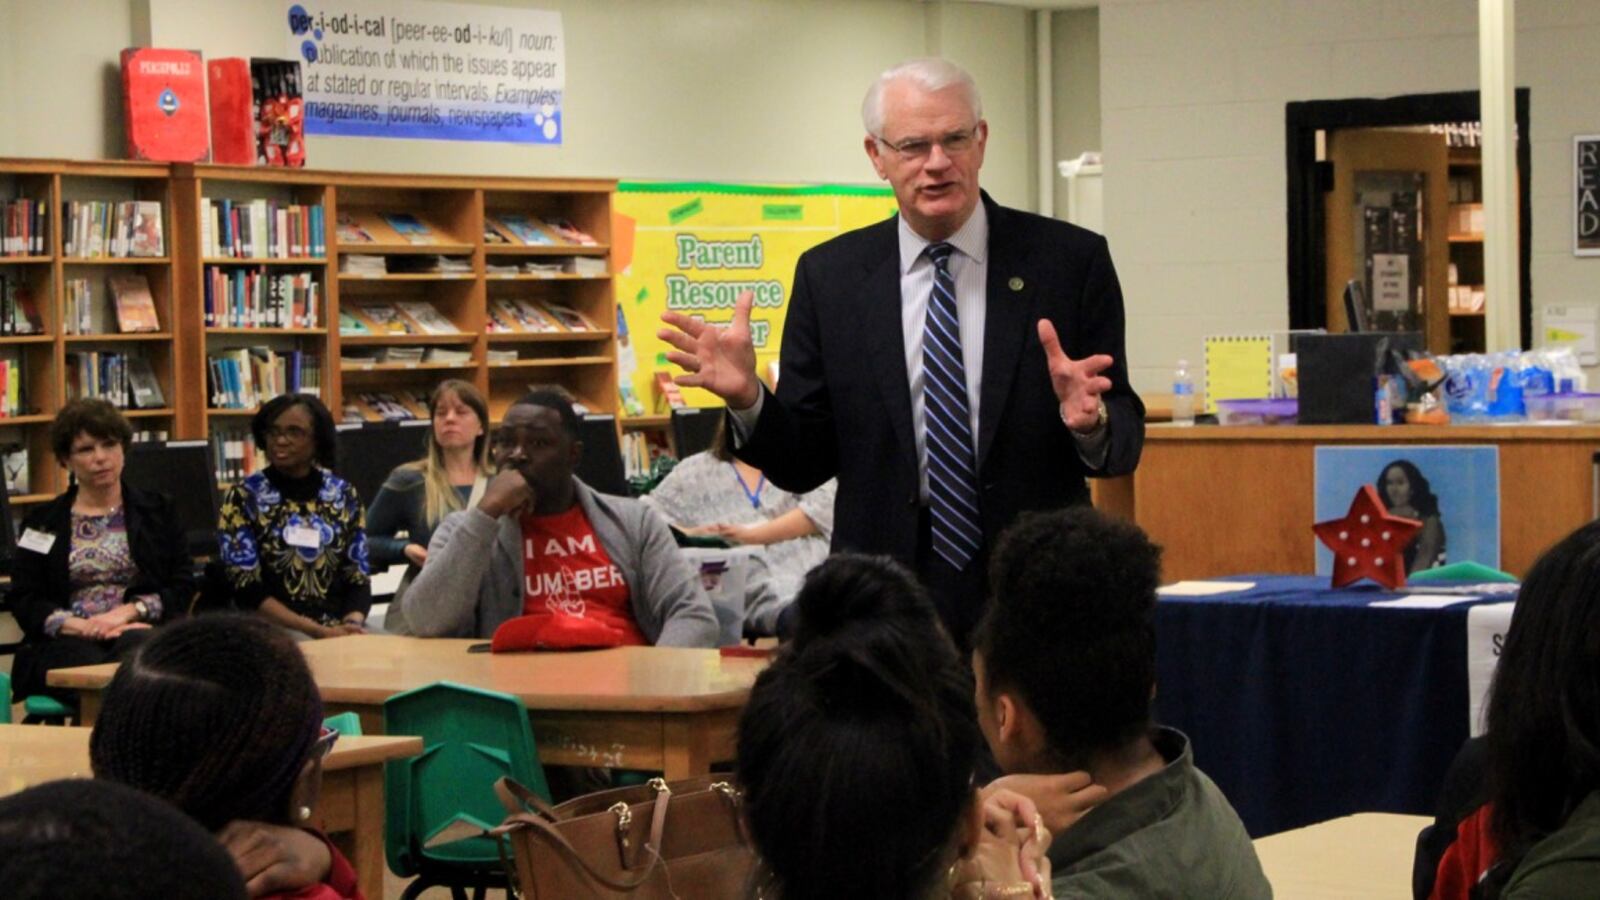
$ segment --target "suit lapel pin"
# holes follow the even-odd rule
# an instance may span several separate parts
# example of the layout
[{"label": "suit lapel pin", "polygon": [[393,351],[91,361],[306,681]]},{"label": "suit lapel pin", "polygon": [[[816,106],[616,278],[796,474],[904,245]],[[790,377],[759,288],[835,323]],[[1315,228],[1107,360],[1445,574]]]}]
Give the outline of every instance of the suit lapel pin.
[{"label": "suit lapel pin", "polygon": [[1025,283],[1022,278],[1013,276],[1009,279],[1008,286],[1012,292],[1020,292],[1024,287]]}]

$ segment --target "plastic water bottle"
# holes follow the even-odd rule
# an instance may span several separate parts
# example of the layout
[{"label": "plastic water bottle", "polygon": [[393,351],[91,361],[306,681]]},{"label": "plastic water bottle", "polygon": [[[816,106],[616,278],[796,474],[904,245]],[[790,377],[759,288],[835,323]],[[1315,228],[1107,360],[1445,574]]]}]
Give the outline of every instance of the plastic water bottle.
[{"label": "plastic water bottle", "polygon": [[1179,359],[1174,375],[1173,391],[1172,421],[1174,425],[1189,426],[1194,425],[1194,383],[1189,373],[1187,360]]}]

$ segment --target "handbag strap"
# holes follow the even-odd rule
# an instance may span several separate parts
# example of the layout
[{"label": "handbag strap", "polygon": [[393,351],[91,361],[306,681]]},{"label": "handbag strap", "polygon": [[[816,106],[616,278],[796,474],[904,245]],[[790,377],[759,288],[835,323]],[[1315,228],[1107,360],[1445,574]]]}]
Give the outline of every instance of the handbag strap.
[{"label": "handbag strap", "polygon": [[551,804],[526,787],[508,776],[503,776],[494,782],[494,791],[509,815],[514,815],[527,812],[530,808],[535,812],[553,821],[560,817]]}]

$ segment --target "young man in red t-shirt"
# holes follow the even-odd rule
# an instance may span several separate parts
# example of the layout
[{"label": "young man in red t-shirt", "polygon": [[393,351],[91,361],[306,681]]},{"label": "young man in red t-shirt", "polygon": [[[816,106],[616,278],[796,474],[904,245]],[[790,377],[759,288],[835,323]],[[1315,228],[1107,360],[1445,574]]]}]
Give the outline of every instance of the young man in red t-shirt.
[{"label": "young man in red t-shirt", "polygon": [[571,401],[557,389],[534,390],[509,407],[490,442],[497,469],[476,508],[452,514],[441,523],[429,544],[428,561],[403,597],[404,615],[411,629],[423,636],[491,636],[502,623],[517,617],[539,617],[608,636],[617,643],[713,647],[718,642],[718,625],[709,598],[661,518],[636,500],[596,493],[573,475],[583,450]]}]

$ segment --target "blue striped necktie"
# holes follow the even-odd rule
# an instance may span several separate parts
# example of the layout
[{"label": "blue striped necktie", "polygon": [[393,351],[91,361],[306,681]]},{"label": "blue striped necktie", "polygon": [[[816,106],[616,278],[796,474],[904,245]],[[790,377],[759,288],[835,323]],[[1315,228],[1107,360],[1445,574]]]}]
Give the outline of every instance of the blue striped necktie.
[{"label": "blue striped necktie", "polygon": [[926,251],[935,268],[934,283],[927,314],[923,347],[925,424],[932,549],[957,569],[964,569],[978,553],[983,539],[978,509],[974,453],[954,283],[949,267],[952,244],[940,242],[929,245]]}]

